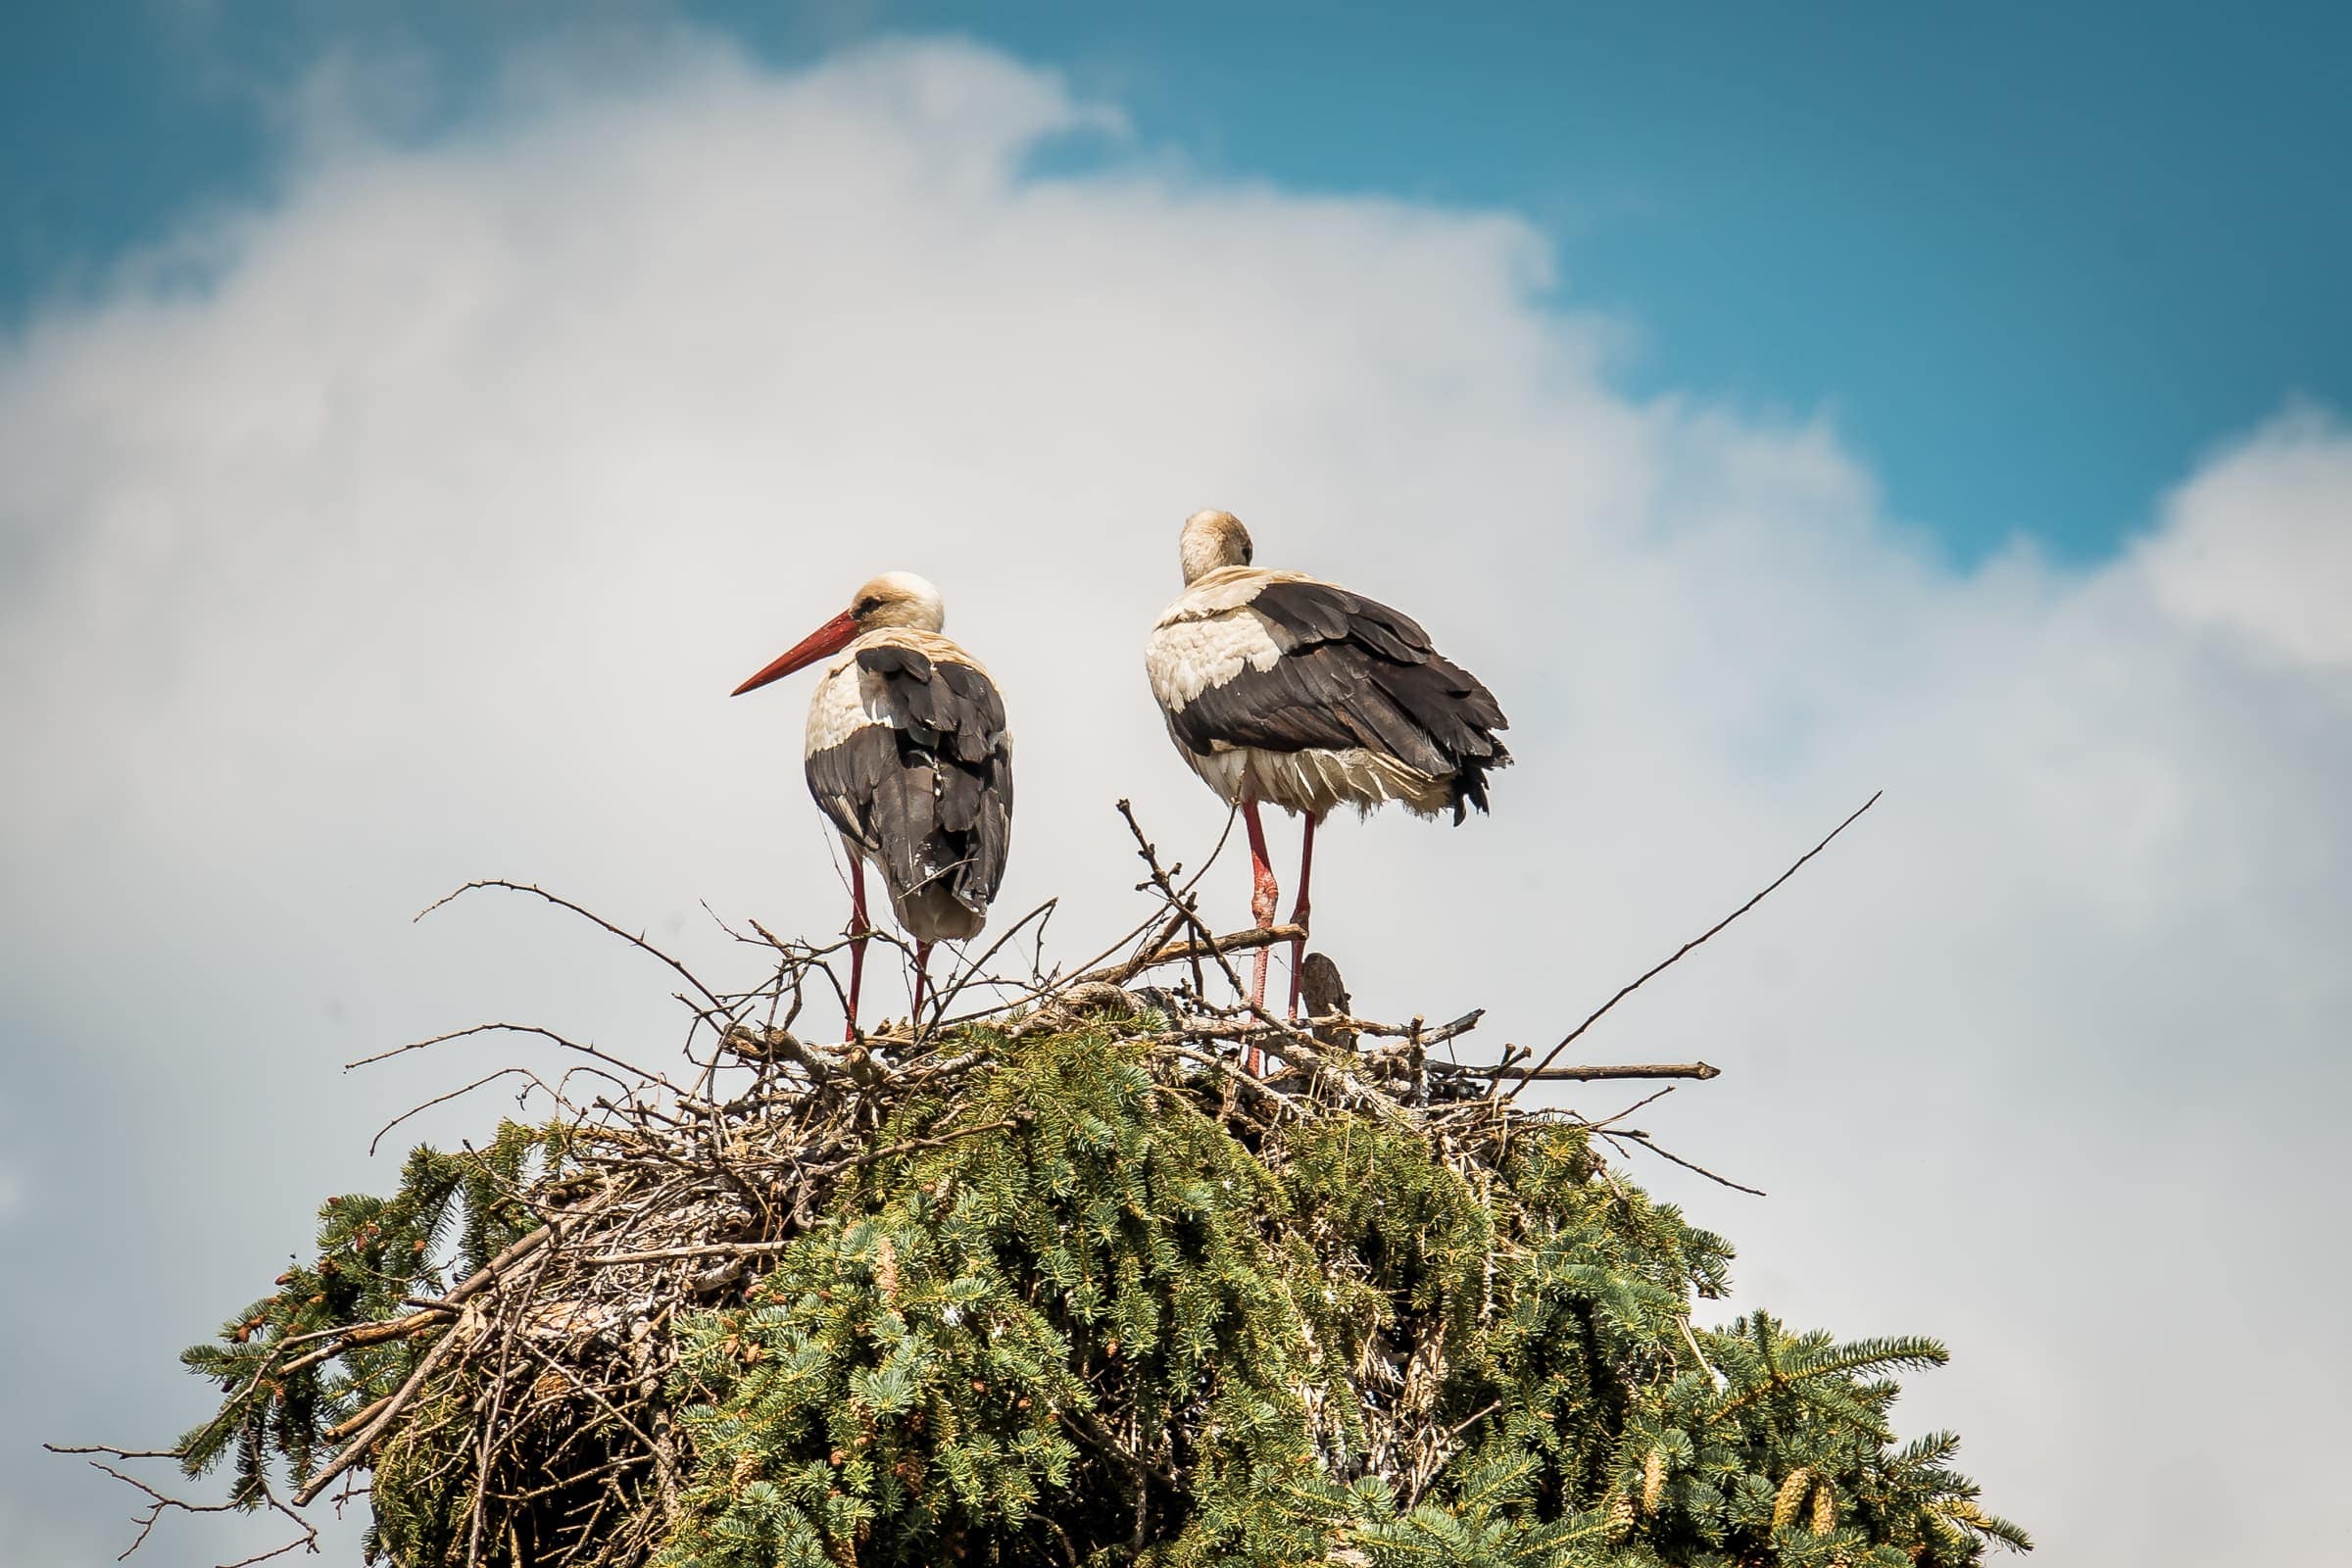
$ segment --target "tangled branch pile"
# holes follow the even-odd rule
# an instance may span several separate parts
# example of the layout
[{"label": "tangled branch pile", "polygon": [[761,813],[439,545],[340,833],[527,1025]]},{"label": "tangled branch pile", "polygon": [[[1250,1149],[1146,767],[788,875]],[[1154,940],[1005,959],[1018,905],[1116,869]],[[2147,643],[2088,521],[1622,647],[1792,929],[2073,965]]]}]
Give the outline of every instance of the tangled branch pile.
[{"label": "tangled branch pile", "polygon": [[[981,1016],[822,1049],[792,1032],[798,998],[832,954],[765,939],[777,969],[758,992],[720,996],[694,984],[699,1076],[683,1087],[582,1045],[604,1093],[580,1104],[569,1079],[546,1086],[561,1113],[458,1153],[417,1148],[393,1197],[329,1199],[317,1256],[186,1359],[227,1397],[173,1452],[191,1474],[229,1461],[236,1505],[287,1512],[366,1484],[370,1556],[411,1568],[462,1564],[745,1568],[860,1564],[1959,1564],[2023,1535],[1980,1508],[1943,1434],[1893,1446],[1889,1372],[1945,1359],[1932,1340],[1831,1341],[1753,1312],[1717,1331],[1692,1324],[1692,1300],[1724,1294],[1730,1248],[1630,1184],[1608,1160],[1623,1122],[1518,1106],[1484,1073],[1430,1062],[1438,1031],[1329,1014],[1304,1027],[1137,981],[1185,929],[1184,957],[1219,967],[1259,936],[1211,940],[1155,863],[1163,906],[1137,956]],[[1243,1041],[1277,1058],[1262,1081],[1235,1067]]]}]

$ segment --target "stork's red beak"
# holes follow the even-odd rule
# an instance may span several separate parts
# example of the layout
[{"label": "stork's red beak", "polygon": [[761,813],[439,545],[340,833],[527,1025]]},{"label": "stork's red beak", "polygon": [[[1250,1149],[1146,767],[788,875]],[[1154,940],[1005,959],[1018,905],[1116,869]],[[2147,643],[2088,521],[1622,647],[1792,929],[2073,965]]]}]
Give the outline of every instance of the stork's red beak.
[{"label": "stork's red beak", "polygon": [[789,674],[841,650],[857,637],[858,630],[853,612],[845,611],[820,626],[798,644],[737,687],[731,695],[742,695]]}]

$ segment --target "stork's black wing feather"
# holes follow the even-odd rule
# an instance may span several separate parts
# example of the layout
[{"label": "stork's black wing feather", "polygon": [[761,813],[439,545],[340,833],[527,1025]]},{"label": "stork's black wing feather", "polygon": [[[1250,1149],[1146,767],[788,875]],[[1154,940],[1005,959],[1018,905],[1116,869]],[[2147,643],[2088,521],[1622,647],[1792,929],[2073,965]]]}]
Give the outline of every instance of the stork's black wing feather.
[{"label": "stork's black wing feather", "polygon": [[1278,581],[1268,584],[1247,605],[1297,643],[1267,670],[1249,667],[1201,693],[1169,720],[1179,742],[1199,753],[1239,746],[1278,752],[1360,748],[1384,753],[1433,778],[1449,778],[1455,821],[1462,820],[1468,807],[1487,808],[1486,773],[1508,762],[1510,755],[1495,734],[1508,723],[1493,694],[1473,676],[1438,653],[1418,623],[1391,608],[1325,583]]},{"label": "stork's black wing feather", "polygon": [[1004,702],[991,681],[979,669],[902,647],[886,645],[859,651],[858,666],[883,680],[903,727],[873,724],[858,729],[840,744],[808,756],[806,771],[811,794],[841,831],[876,854],[895,894],[901,895],[941,880],[958,903],[983,911],[1001,884],[1008,849],[1012,784]]}]

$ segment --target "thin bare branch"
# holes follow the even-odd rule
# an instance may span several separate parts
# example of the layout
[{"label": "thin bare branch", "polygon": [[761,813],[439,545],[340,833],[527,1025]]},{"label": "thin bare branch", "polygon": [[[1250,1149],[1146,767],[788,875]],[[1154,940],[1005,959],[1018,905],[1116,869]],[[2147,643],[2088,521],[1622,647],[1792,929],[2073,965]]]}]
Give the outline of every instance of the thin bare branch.
[{"label": "thin bare branch", "polygon": [[1625,986],[1567,1034],[1503,1099],[1513,1099],[1527,1081],[1535,1081],[1571,1045],[1610,1010],[1651,979],[1733,923],[1794,875],[1873,807],[1885,792],[1877,792],[1772,882],[1699,935],[1683,944],[1675,953]]},{"label": "thin bare branch", "polygon": [[418,921],[471,891],[493,889],[511,891],[535,897],[573,913],[663,963],[684,979],[713,1009],[724,1010],[723,1004],[679,960],[650,943],[642,934],[633,934],[580,906],[534,884],[520,883],[506,879],[480,879],[466,883],[419,911],[412,920]]},{"label": "thin bare branch", "polygon": [[1585,1082],[1659,1078],[1709,1080],[1721,1075],[1721,1069],[1703,1061],[1685,1063],[1653,1063],[1552,1067],[1538,1069],[1510,1066],[1484,1066],[1447,1063],[1430,1063],[1430,1072],[1443,1076],[1484,1080],[1500,1079],[1527,1081],[1574,1081]]}]

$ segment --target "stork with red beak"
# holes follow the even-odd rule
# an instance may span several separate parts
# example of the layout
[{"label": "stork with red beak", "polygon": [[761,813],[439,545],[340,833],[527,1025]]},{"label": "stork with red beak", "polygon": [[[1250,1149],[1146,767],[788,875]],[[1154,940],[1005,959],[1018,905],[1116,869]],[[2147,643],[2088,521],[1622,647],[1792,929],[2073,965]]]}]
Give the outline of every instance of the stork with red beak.
[{"label": "stork with red beak", "polygon": [[[1258,928],[1270,928],[1278,896],[1257,808],[1262,801],[1306,817],[1293,925],[1307,926],[1314,830],[1331,808],[1347,804],[1364,814],[1393,800],[1425,818],[1449,810],[1458,825],[1470,807],[1487,809],[1487,774],[1511,760],[1497,734],[1508,721],[1484,684],[1439,654],[1417,622],[1393,609],[1303,574],[1253,567],[1251,539],[1237,517],[1220,511],[1202,511],[1186,519],[1179,546],[1186,589],[1159,617],[1147,644],[1147,673],[1185,762],[1244,816],[1252,860],[1253,913]],[[1304,937],[1293,940],[1290,1012],[1298,1013]],[[1269,952],[1261,947],[1255,958],[1251,1004],[1263,1007]]]},{"label": "stork with red beak", "polygon": [[1002,698],[982,665],[941,631],[945,610],[936,587],[910,572],[887,572],[863,584],[847,609],[735,689],[739,696],[831,657],[812,698],[807,726],[806,774],[812,797],[841,834],[851,858],[852,898],[848,1034],[857,1039],[864,946],[869,933],[863,867],[869,860],[882,875],[898,924],[914,940],[916,958],[912,1018],[920,1023],[930,950],[936,942],[978,935],[1004,871],[1012,802],[1009,736]]}]

